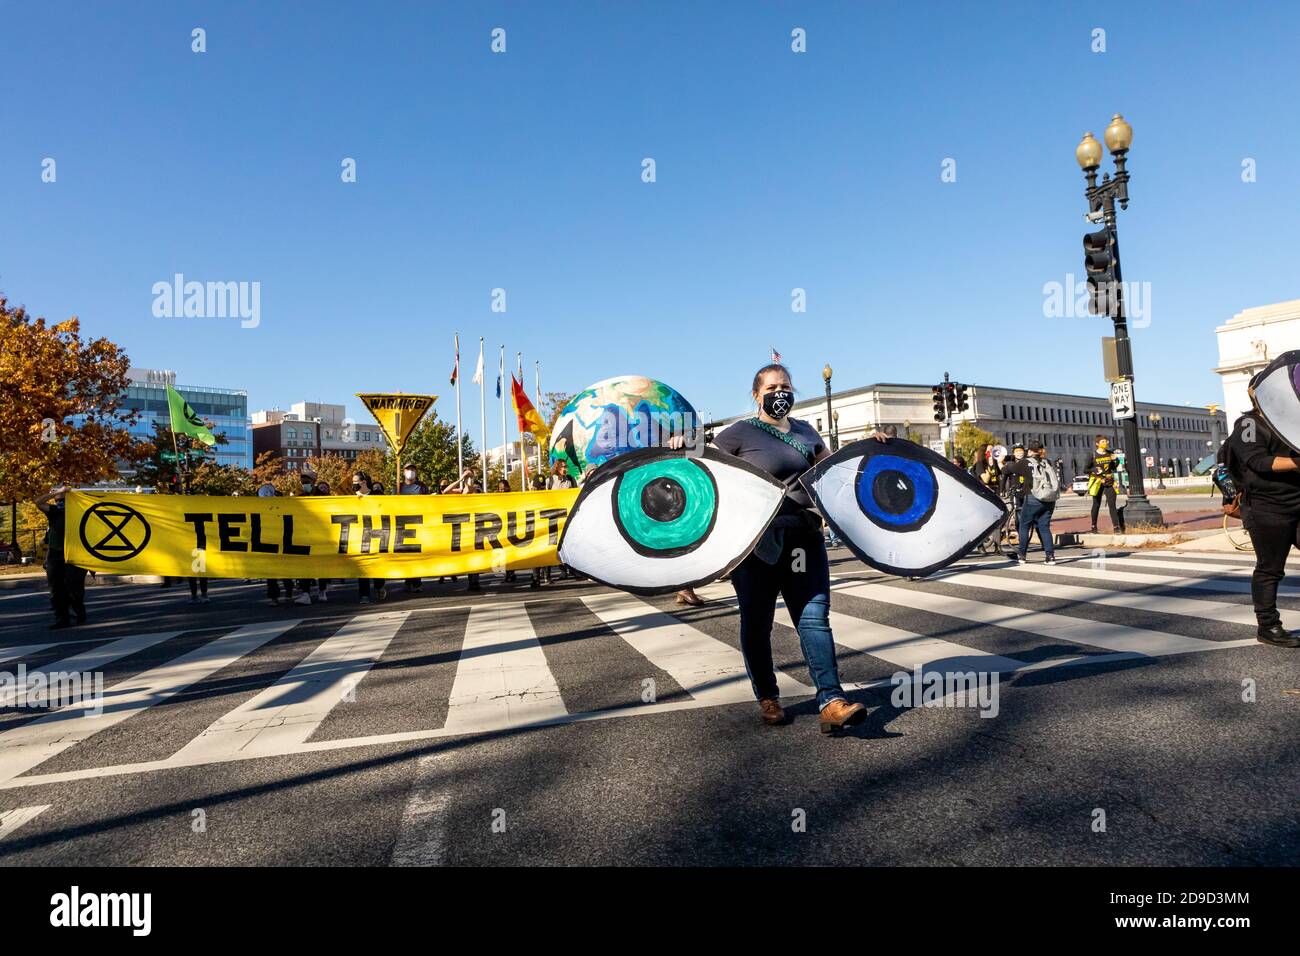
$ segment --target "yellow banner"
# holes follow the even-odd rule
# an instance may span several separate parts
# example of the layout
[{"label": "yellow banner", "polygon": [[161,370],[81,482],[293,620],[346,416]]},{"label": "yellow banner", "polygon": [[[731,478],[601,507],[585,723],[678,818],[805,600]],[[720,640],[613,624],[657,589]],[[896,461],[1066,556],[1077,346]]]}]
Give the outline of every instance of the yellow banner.
[{"label": "yellow banner", "polygon": [[558,538],[579,491],[567,490],[468,495],[386,495],[310,497],[229,497],[70,492],[66,497],[65,553],[69,563],[100,572],[231,578],[389,578],[427,577],[555,565]]},{"label": "yellow banner", "polygon": [[358,397],[375,418],[391,444],[396,454],[400,456],[408,437],[418,423],[436,401],[437,395],[420,395],[397,393],[358,393]]}]

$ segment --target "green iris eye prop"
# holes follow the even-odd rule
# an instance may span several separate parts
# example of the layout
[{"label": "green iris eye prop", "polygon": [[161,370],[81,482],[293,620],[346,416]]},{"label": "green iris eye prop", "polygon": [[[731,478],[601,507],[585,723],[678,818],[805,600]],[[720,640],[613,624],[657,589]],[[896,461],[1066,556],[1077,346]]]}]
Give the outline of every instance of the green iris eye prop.
[{"label": "green iris eye prop", "polygon": [[699,547],[709,537],[717,518],[718,490],[715,480],[708,470],[685,457],[658,460],[630,469],[618,477],[614,493],[611,497],[613,518],[629,545],[638,553],[650,557],[670,557],[689,553]]}]

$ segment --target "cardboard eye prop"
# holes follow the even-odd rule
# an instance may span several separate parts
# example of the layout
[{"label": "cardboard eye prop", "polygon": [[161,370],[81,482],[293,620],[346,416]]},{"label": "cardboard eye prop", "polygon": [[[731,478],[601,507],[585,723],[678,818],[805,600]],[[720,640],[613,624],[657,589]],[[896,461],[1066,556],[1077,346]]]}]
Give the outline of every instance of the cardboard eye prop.
[{"label": "cardboard eye prop", "polygon": [[1251,379],[1248,392],[1258,412],[1270,429],[1284,442],[1294,450],[1300,453],[1300,350],[1292,350],[1281,355]]},{"label": "cardboard eye prop", "polygon": [[1002,501],[974,478],[935,453],[912,442],[894,438],[884,443],[872,439],[855,442],[815,465],[800,480],[829,524],[861,560],[881,571],[901,576],[927,576],[965,555],[1003,521],[1007,510]]},{"label": "cardboard eye prop", "polygon": [[596,469],[586,481],[565,523],[558,546],[559,559],[597,582],[639,594],[657,594],[705,584],[730,571],[749,554],[777,512],[786,491],[782,484],[745,461],[707,447],[702,457],[680,450],[654,448],[624,453]]}]

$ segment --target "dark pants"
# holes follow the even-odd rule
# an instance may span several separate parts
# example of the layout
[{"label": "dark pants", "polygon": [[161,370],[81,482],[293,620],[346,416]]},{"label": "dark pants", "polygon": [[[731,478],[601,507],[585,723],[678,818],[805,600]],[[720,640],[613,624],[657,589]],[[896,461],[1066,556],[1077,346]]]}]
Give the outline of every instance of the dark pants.
[{"label": "dark pants", "polygon": [[1285,564],[1292,545],[1300,549],[1300,514],[1275,512],[1255,507],[1247,509],[1244,524],[1249,530],[1256,554],[1256,565],[1252,577],[1252,599],[1258,623],[1261,628],[1269,628],[1282,622],[1276,606],[1277,589],[1285,574]]},{"label": "dark pants", "polygon": [[[784,530],[784,545],[780,558],[771,566],[752,553],[732,572],[731,579],[739,601],[742,652],[754,693],[758,699],[779,697],[770,640],[778,594],[784,598],[790,618],[799,635],[802,650],[816,688],[819,708],[844,695],[839,682],[833,639],[829,626],[829,565],[821,531],[792,528]],[[796,568],[794,549],[803,550],[802,571]]]},{"label": "dark pants", "polygon": [[379,596],[385,593],[386,585],[386,579],[358,579],[359,597],[366,598],[371,597],[372,585]]},{"label": "dark pants", "polygon": [[1104,495],[1106,500],[1113,530],[1124,532],[1124,526],[1117,509],[1116,502],[1116,492],[1113,485],[1103,485],[1100,490],[1099,494],[1093,497],[1091,509],[1091,527],[1096,529],[1102,499]]},{"label": "dark pants", "polygon": [[286,599],[292,599],[294,586],[292,579],[267,579],[267,590],[269,598],[275,600],[279,600],[281,587],[283,586]]},{"label": "dark pants", "polygon": [[1037,530],[1040,542],[1047,555],[1052,557],[1054,549],[1050,524],[1054,512],[1055,502],[1042,502],[1031,494],[1025,498],[1021,507],[1018,532],[1019,540],[1019,553],[1022,558],[1026,556],[1032,531]]},{"label": "dark pants", "polygon": [[84,600],[86,569],[64,562],[61,556],[47,558],[46,570],[47,580],[50,590],[52,606],[58,623],[70,623],[70,611],[75,615],[79,624],[87,618]]},{"label": "dark pants", "polygon": [[205,596],[208,594],[208,578],[189,577],[188,581],[192,597],[197,597],[200,592]]}]

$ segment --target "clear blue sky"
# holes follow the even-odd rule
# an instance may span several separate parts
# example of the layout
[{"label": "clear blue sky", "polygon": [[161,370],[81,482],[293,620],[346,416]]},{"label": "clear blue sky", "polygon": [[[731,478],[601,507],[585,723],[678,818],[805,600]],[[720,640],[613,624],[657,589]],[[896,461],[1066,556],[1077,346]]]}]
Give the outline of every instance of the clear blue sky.
[{"label": "clear blue sky", "polygon": [[[833,363],[837,389],[878,381],[933,382],[946,370],[964,381],[1102,395],[1101,318],[1044,318],[1042,285],[1081,273],[1083,182],[1072,153],[1084,129],[1100,134],[1115,110],[1133,123],[1131,206],[1120,218],[1126,280],[1151,283],[1151,325],[1134,333],[1140,399],[1200,404],[1221,399],[1214,328],[1243,308],[1300,296],[1300,88],[1294,53],[1300,13],[1296,3],[385,3],[2,3],[5,54],[0,96],[0,291],[53,320],[79,314],[87,332],[121,342],[136,365],[177,369],[184,383],[246,387],[252,408],[346,399],[363,390],[437,391],[443,416],[455,414],[447,383],[453,331],[460,330],[467,383],[480,336],[524,355],[531,392],[533,359],[542,360],[544,389],[573,390],[617,372],[664,378],[713,416],[742,410],[751,374],[777,345],[805,395],[819,392],[822,363]],[[151,286],[180,272],[189,279],[261,282],[261,326],[244,330],[235,319],[155,319]],[[489,52],[492,28],[507,30],[507,54]],[[191,53],[190,30],[206,28],[208,53]],[[808,53],[790,52],[792,28],[807,29]],[[342,158],[357,159],[358,183],[340,182]],[[791,313],[791,288],[807,289],[808,312]],[[490,311],[492,288],[507,289],[508,313]],[[477,442],[477,395],[465,394],[465,411]],[[43,158],[57,160],[57,183],[40,182]],[[1106,29],[1107,53],[1090,51],[1092,28]],[[641,182],[642,158],[656,159],[657,183]],[[957,182],[940,182],[941,162],[957,160]],[[1257,161],[1257,183],[1240,180],[1245,157]]]}]

